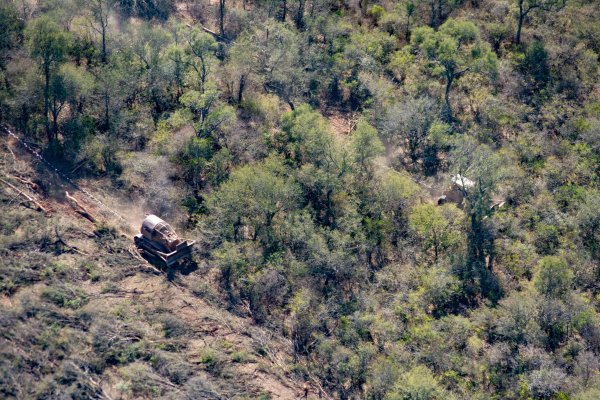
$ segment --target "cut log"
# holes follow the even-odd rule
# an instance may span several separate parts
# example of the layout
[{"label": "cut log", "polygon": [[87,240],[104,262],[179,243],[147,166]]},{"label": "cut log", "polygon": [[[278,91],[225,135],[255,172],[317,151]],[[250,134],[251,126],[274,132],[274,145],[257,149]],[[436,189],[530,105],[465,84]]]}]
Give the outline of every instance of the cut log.
[{"label": "cut log", "polygon": [[0,181],[16,192],[21,196],[25,198],[28,202],[33,203],[37,208],[39,210],[47,214],[50,214],[50,211],[46,208],[38,201],[31,196],[21,190],[9,182],[1,178],[0,177]]},{"label": "cut log", "polygon": [[94,223],[98,220],[87,210],[72,196],[67,192],[65,192],[66,197],[74,208],[76,212],[93,223]]}]

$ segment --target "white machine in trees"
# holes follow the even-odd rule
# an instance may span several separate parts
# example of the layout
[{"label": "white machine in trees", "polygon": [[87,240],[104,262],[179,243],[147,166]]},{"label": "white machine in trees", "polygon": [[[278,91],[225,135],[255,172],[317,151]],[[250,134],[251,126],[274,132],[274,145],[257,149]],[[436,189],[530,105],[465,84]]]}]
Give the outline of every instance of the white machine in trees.
[{"label": "white machine in trees", "polygon": [[455,203],[459,208],[462,208],[465,195],[465,191],[470,189],[474,187],[475,183],[467,178],[458,174],[456,175],[452,175],[451,179],[452,185],[450,189],[445,191],[441,197],[437,200],[438,206],[449,202]]},{"label": "white machine in trees", "polygon": [[[444,192],[442,196],[438,198],[437,203],[439,206],[450,202],[456,204],[461,210],[464,206],[464,200],[468,191],[475,189],[475,182],[459,174],[451,176],[451,182],[452,184],[450,188]],[[490,209],[497,210],[505,205],[505,200],[499,196],[493,196]]]},{"label": "white machine in trees", "polygon": [[168,268],[181,259],[192,256],[192,248],[196,241],[184,240],[180,239],[170,225],[155,215],[148,215],[142,223],[140,234],[135,235],[134,242],[139,252],[143,255],[145,254],[153,258],[156,258],[163,262]]}]

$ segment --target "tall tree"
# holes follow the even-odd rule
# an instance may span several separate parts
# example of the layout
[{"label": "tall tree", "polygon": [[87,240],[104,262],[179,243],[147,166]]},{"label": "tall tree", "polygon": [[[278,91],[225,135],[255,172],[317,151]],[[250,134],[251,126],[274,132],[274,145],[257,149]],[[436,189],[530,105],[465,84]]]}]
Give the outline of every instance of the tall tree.
[{"label": "tall tree", "polygon": [[378,125],[383,138],[389,143],[401,146],[405,148],[413,167],[417,165],[418,160],[423,156],[424,151],[429,129],[439,111],[439,108],[436,101],[428,97],[415,98],[408,98],[404,101],[390,106],[380,118]]},{"label": "tall tree", "polygon": [[187,65],[195,71],[198,77],[199,88],[200,92],[204,92],[210,70],[211,65],[216,61],[215,52],[217,48],[217,43],[213,36],[196,28],[183,28],[183,36],[186,42],[185,51],[188,56],[186,60]]},{"label": "tall tree", "polygon": [[38,61],[44,77],[44,113],[45,131],[48,138],[49,144],[53,144],[57,136],[57,129],[51,129],[49,117],[51,88],[52,78],[55,72],[63,60],[68,49],[70,36],[62,30],[58,24],[46,16],[42,16],[32,21],[28,27],[26,32],[28,49],[32,57]]},{"label": "tall tree", "polygon": [[246,88],[252,83],[253,77],[256,77],[258,71],[255,67],[256,63],[257,51],[258,51],[254,35],[247,32],[245,32],[233,43],[229,51],[227,63],[224,70],[228,78],[227,83],[231,98],[241,104]]},{"label": "tall tree", "polygon": [[600,275],[600,193],[597,191],[591,190],[586,194],[584,203],[582,204],[577,216],[577,221],[579,226],[580,236],[584,245],[588,250],[592,258],[597,264],[597,274]]},{"label": "tall tree", "polygon": [[415,5],[413,2],[409,0],[406,5],[405,9],[406,13],[405,37],[407,41],[410,39],[411,27],[411,18],[413,15],[415,11]]},{"label": "tall tree", "polygon": [[566,0],[517,0],[518,12],[517,30],[515,40],[515,41],[518,46],[521,42],[521,36],[523,24],[526,18],[530,13],[530,12],[535,10],[548,11],[557,11],[563,8],[566,4]]},{"label": "tall tree", "polygon": [[276,94],[286,102],[293,110],[297,101],[303,97],[306,80],[306,73],[303,67],[304,61],[300,52],[302,43],[298,34],[288,28],[282,23],[267,23],[263,29],[254,31],[252,36],[256,42],[255,66],[261,73],[263,87],[268,91]]},{"label": "tall tree", "polygon": [[548,256],[540,260],[537,273],[534,278],[534,285],[539,293],[551,298],[564,298],[569,292],[573,277],[573,273],[566,261],[562,257],[554,256]]},{"label": "tall tree", "polygon": [[453,119],[450,97],[450,93],[454,83],[466,74],[470,73],[483,74],[489,74],[495,72],[497,62],[495,53],[491,49],[488,43],[481,39],[479,30],[472,22],[449,19],[436,31],[429,27],[421,27],[414,30],[411,39],[411,43],[417,50],[425,62],[428,69],[435,75],[441,75],[445,81],[445,88],[444,97],[446,109],[446,116],[449,121]]},{"label": "tall tree", "polygon": [[173,104],[169,104],[168,87],[170,84],[170,73],[165,70],[166,49],[171,39],[170,34],[158,25],[146,23],[142,23],[130,32],[132,41],[131,50],[141,68],[144,77],[147,83],[144,86],[147,92],[148,97],[153,103],[153,118],[156,123],[162,112],[173,107]]},{"label": "tall tree", "polygon": [[224,37],[225,35],[224,22],[226,10],[226,5],[225,0],[219,0],[218,16],[219,22],[219,30],[220,36]]},{"label": "tall tree", "polygon": [[282,133],[275,144],[287,158],[296,162],[298,165],[310,163],[320,167],[325,167],[335,163],[335,144],[328,123],[318,111],[312,109],[309,105],[303,104],[292,111],[283,115],[282,120]]},{"label": "tall tree", "polygon": [[303,29],[304,27],[304,20],[305,6],[306,0],[298,0],[298,7],[295,18],[295,22],[297,29]]},{"label": "tall tree", "polygon": [[21,22],[19,20],[16,8],[9,2],[0,4],[0,32],[3,32],[0,36],[0,70],[4,69],[8,56],[10,50],[18,45],[18,37],[22,28]]},{"label": "tall tree", "polygon": [[497,301],[500,294],[500,289],[493,273],[493,266],[495,261],[494,234],[490,224],[490,218],[493,213],[493,195],[497,189],[500,182],[508,176],[508,170],[503,167],[503,160],[486,145],[478,145],[474,139],[463,138],[459,143],[452,155],[456,184],[463,195],[465,200],[465,209],[469,223],[467,232],[468,246],[468,252],[464,269],[459,274],[467,286],[465,291],[476,298],[479,294]]},{"label": "tall tree", "polygon": [[90,12],[92,22],[91,27],[101,36],[101,62],[106,64],[108,55],[107,46],[107,42],[109,19],[109,15],[114,5],[115,0],[92,0],[88,3],[86,2]]},{"label": "tall tree", "polygon": [[364,120],[360,120],[357,125],[352,137],[352,146],[354,157],[354,161],[357,167],[359,176],[363,179],[369,179],[373,178],[374,168],[373,162],[375,158],[383,153],[385,149],[378,136],[376,129]]},{"label": "tall tree", "polygon": [[18,47],[21,33],[23,25],[19,19],[16,7],[9,2],[0,4],[0,32],[3,32],[0,35],[0,122],[4,119],[5,113],[7,108],[5,104],[6,100],[11,97],[11,86],[8,80],[5,76],[5,72],[6,66],[12,55],[11,50]]}]

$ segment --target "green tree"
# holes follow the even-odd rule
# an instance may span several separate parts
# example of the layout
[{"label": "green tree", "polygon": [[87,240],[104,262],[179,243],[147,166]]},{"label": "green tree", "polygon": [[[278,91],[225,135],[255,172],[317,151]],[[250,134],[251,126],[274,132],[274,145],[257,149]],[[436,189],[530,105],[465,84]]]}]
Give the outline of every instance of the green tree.
[{"label": "green tree", "polygon": [[391,226],[390,221],[383,218],[381,210],[376,207],[371,207],[373,198],[373,190],[376,179],[375,174],[375,158],[383,153],[385,149],[375,130],[366,120],[360,119],[352,135],[351,147],[352,151],[352,159],[355,167],[356,193],[361,203],[359,207],[364,217],[363,222],[365,232],[367,259],[369,266],[373,265],[373,257],[376,265],[381,266],[384,260],[383,245],[388,242],[388,237]]},{"label": "green tree", "polygon": [[256,43],[251,33],[245,31],[231,46],[228,53],[227,63],[224,68],[230,97],[239,103],[242,103],[245,91],[250,84],[257,80],[258,74],[256,64],[257,50]]},{"label": "green tree", "polygon": [[429,27],[419,27],[414,30],[411,37],[411,43],[419,52],[427,67],[434,76],[442,76],[445,81],[445,89],[444,96],[447,118],[452,121],[453,117],[450,101],[450,94],[453,84],[466,74],[490,74],[496,72],[496,55],[491,49],[488,43],[481,38],[479,30],[473,22],[449,19],[436,31]]},{"label": "green tree", "polygon": [[407,372],[401,375],[391,392],[386,395],[385,400],[438,400],[447,398],[447,394],[440,383],[437,377],[425,366],[418,365]]},{"label": "green tree", "polygon": [[291,300],[289,306],[291,314],[292,328],[291,337],[295,353],[305,355],[309,354],[314,344],[314,333],[317,324],[316,317],[314,310],[315,302],[314,296],[308,289],[300,289]]},{"label": "green tree", "polygon": [[67,89],[68,94],[67,99],[71,114],[84,114],[87,106],[90,106],[92,94],[96,83],[92,74],[84,69],[69,63],[64,63],[59,70],[63,80],[63,84]]},{"label": "green tree", "polygon": [[208,85],[203,92],[193,90],[189,90],[180,97],[180,102],[191,110],[194,116],[195,123],[194,127],[198,136],[213,136],[217,140],[221,130],[233,123],[236,119],[235,110],[230,106],[218,103],[219,92],[214,85]]},{"label": "green tree", "polygon": [[143,18],[147,20],[157,19],[163,21],[167,20],[170,16],[171,12],[175,10],[175,2],[172,0],[147,0],[143,1],[133,0],[116,0],[119,6],[120,12],[125,15]]},{"label": "green tree", "polygon": [[540,346],[542,337],[542,331],[536,320],[538,316],[538,300],[532,291],[522,293],[514,292],[504,299],[501,300],[495,316],[495,333],[503,340],[509,343],[517,345],[529,345]]},{"label": "green tree", "polygon": [[528,94],[529,101],[539,98],[543,99],[548,91],[546,89],[552,78],[548,53],[543,42],[539,40],[533,40],[526,48],[523,55],[518,54],[519,60],[518,69],[523,75],[525,79],[525,83],[523,86],[523,92]]},{"label": "green tree", "polygon": [[19,36],[23,25],[20,23],[17,11],[15,7],[11,2],[0,4],[0,31],[3,35],[0,35],[0,70],[4,69],[8,60],[9,52],[11,50],[18,45]]},{"label": "green tree", "polygon": [[304,19],[306,0],[298,0],[298,5],[296,15],[294,20],[295,20],[296,27],[300,30],[303,29],[305,24]]},{"label": "green tree", "polygon": [[367,179],[373,176],[373,162],[376,157],[383,154],[385,149],[378,136],[377,130],[366,121],[360,119],[352,136],[352,147],[354,158],[354,163],[358,166],[359,175]]},{"label": "green tree", "polygon": [[58,133],[55,128],[51,130],[49,116],[52,79],[59,66],[64,59],[69,47],[70,41],[70,36],[62,30],[58,24],[45,16],[41,16],[30,23],[26,30],[27,44],[31,56],[38,61],[44,77],[44,88],[43,92],[44,100],[44,111],[45,131],[50,145],[54,144]]},{"label": "green tree", "polygon": [[[366,76],[376,76],[382,73],[384,65],[388,64],[393,51],[397,49],[397,40],[392,36],[382,31],[358,31],[352,33],[349,38],[337,41],[337,45],[344,46],[333,57],[332,72],[335,84],[341,86],[342,92],[348,92],[344,99],[348,101],[350,106],[357,108],[371,95],[378,95],[378,93],[370,93],[363,83]],[[335,91],[340,90],[336,86]]]},{"label": "green tree", "polygon": [[293,111],[298,101],[303,99],[307,77],[304,67],[304,61],[299,51],[303,50],[300,36],[285,24],[272,21],[268,21],[263,27],[258,27],[244,31],[236,41],[232,44],[228,53],[229,58],[225,70],[228,82],[230,96],[240,103],[247,87],[251,84],[261,87],[268,92],[277,95],[290,106]]},{"label": "green tree", "polygon": [[275,145],[289,158],[300,164],[304,164],[311,163],[318,167],[324,167],[336,162],[335,157],[334,141],[327,122],[319,112],[312,109],[308,104],[303,104],[291,112],[284,114],[281,121],[282,129],[281,135],[276,138]]},{"label": "green tree", "polygon": [[114,128],[123,108],[123,101],[127,97],[128,91],[137,91],[139,77],[137,73],[140,70],[136,70],[133,74],[133,69],[128,59],[120,59],[114,60],[109,64],[102,65],[92,71],[96,81],[95,90],[98,102],[101,106],[101,121],[99,125],[101,130],[108,131]]},{"label": "green tree", "polygon": [[240,241],[249,238],[253,240],[258,240],[267,247],[273,244],[273,225],[275,221],[286,213],[294,210],[298,203],[300,194],[297,184],[290,178],[285,175],[287,171],[279,159],[272,157],[260,164],[244,166],[232,172],[230,179],[222,184],[218,190],[211,195],[207,202],[211,216],[218,230],[222,232],[225,237],[231,240]]},{"label": "green tree", "polygon": [[538,40],[534,40],[527,48],[520,66],[521,71],[525,74],[532,77],[533,79],[538,85],[537,89],[548,81],[550,77],[550,69],[548,65],[548,54],[544,47],[544,43]]},{"label": "green tree", "polygon": [[198,78],[198,85],[200,92],[204,92],[208,77],[212,67],[216,62],[215,52],[217,48],[217,43],[213,36],[196,28],[181,27],[181,35],[186,42],[185,53],[187,56],[185,60],[186,65],[194,71]]},{"label": "green tree", "polygon": [[405,36],[405,40],[409,41],[410,40],[411,30],[411,18],[414,14],[415,10],[415,4],[413,1],[409,0],[406,4],[405,8],[406,16]]},{"label": "green tree", "polygon": [[23,25],[19,20],[17,9],[11,2],[0,4],[0,32],[3,32],[0,36],[0,122],[4,120],[7,109],[7,100],[12,97],[11,86],[6,76],[6,67],[13,53],[12,50],[19,47],[19,40],[21,36]]},{"label": "green tree", "polygon": [[172,39],[171,34],[160,26],[149,23],[143,23],[134,27],[130,33],[132,40],[131,53],[134,57],[140,72],[141,81],[140,83],[152,105],[152,116],[155,123],[157,122],[163,112],[169,110],[176,105],[171,102],[171,96],[169,96],[169,92],[172,80],[171,72],[166,67],[167,51],[168,45]]},{"label": "green tree", "polygon": [[556,256],[548,256],[539,261],[538,270],[534,278],[534,284],[539,293],[551,298],[563,298],[569,292],[573,278],[573,273],[564,258]]},{"label": "green tree", "polygon": [[52,130],[56,138],[58,131],[58,119],[70,95],[69,90],[70,89],[65,83],[64,75],[60,73],[53,74],[50,84],[50,97],[49,106],[52,119]]},{"label": "green tree", "polygon": [[253,36],[257,42],[257,52],[254,58],[256,62],[255,67],[261,71],[261,83],[266,90],[277,95],[293,109],[297,103],[303,99],[306,81],[306,74],[303,67],[304,61],[300,52],[302,48],[300,36],[294,31],[280,23],[268,23],[262,30],[255,32]]},{"label": "green tree", "polygon": [[415,207],[412,211],[409,218],[411,228],[424,240],[425,250],[433,249],[434,253],[434,261],[437,262],[441,254],[454,246],[460,241],[461,235],[460,233],[461,213],[455,205],[451,204],[444,205],[440,207],[426,203]]},{"label": "green tree", "polygon": [[379,207],[384,218],[390,221],[392,225],[390,236],[392,244],[397,245],[400,238],[406,235],[408,224],[407,218],[409,209],[416,199],[419,192],[419,186],[406,175],[391,170],[381,176],[377,183],[377,189],[375,193],[376,200],[375,204]]},{"label": "green tree", "polygon": [[579,227],[580,236],[582,239],[584,245],[588,250],[593,260],[595,260],[598,266],[598,273],[600,273],[600,213],[598,212],[600,209],[600,192],[591,190],[586,194],[584,203],[580,209],[577,216],[577,220]]},{"label": "green tree", "polygon": [[185,52],[182,46],[178,42],[176,37],[175,43],[171,43],[166,50],[166,57],[172,64],[173,83],[176,85],[175,99],[178,100],[182,93],[184,85],[184,77],[187,70],[187,62]]},{"label": "green tree", "polygon": [[179,157],[179,161],[184,167],[187,173],[186,180],[191,183],[195,190],[201,189],[207,182],[211,184],[220,184],[227,176],[231,162],[231,153],[225,148],[220,148],[211,137],[193,137],[187,144],[185,149]]},{"label": "green tree", "polygon": [[344,176],[349,172],[350,166],[347,155],[336,144],[327,122],[320,113],[304,103],[292,111],[283,115],[281,122],[282,130],[273,138],[273,146],[289,160],[299,167],[298,178],[303,188],[303,193],[307,201],[313,208],[319,222],[329,226],[334,225],[342,203],[336,201],[336,194],[342,190]]}]

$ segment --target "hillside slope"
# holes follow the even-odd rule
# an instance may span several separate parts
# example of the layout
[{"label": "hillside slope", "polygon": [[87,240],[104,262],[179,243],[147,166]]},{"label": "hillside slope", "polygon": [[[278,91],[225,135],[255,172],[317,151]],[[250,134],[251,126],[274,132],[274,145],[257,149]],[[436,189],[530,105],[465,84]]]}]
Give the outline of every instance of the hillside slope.
[{"label": "hillside slope", "polygon": [[[166,272],[158,270],[136,254],[130,239],[130,228],[77,191],[70,193],[100,221],[94,224],[77,213],[61,193],[70,186],[51,173],[14,142],[9,141],[2,147],[2,168],[4,184],[0,186],[0,200],[3,217],[0,228],[0,250],[3,260],[0,276],[1,301],[0,314],[1,367],[0,388],[1,396],[59,398],[70,395],[76,398],[152,398],[162,396],[169,398],[294,398],[304,394],[303,383],[293,379],[289,366],[292,355],[289,341],[264,328],[257,327],[250,319],[237,316],[219,307],[211,281],[211,266],[201,261],[181,270]],[[36,209],[15,188],[29,194],[48,210],[48,215]],[[29,187],[24,182],[40,182]]]}]

